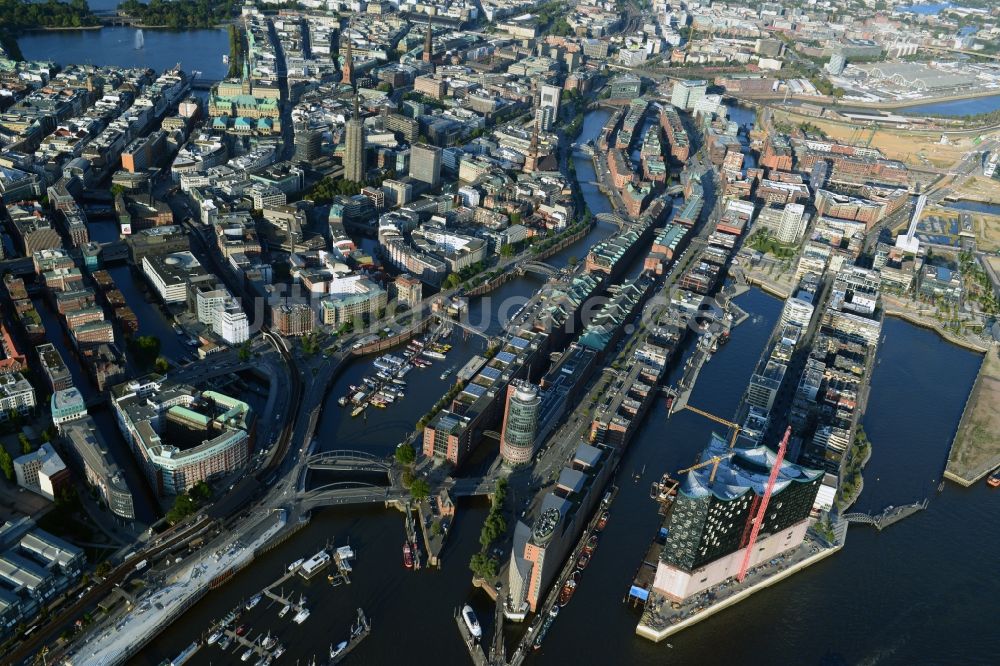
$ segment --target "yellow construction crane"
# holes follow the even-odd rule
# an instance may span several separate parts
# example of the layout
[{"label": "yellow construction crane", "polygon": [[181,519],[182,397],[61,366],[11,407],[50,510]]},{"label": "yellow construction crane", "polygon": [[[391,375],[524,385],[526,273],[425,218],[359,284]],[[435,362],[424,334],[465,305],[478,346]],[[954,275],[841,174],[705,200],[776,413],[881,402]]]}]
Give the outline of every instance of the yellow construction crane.
[{"label": "yellow construction crane", "polygon": [[691,406],[690,404],[686,404],[685,408],[709,419],[726,426],[732,430],[732,434],[729,443],[729,448],[732,449],[741,430],[741,426],[740,425],[699,409]]},{"label": "yellow construction crane", "polygon": [[731,452],[718,456],[714,456],[707,460],[685,469],[679,470],[678,475],[693,471],[710,465],[714,465],[709,478],[710,483],[714,482],[718,466],[723,461],[733,456],[735,452]]}]

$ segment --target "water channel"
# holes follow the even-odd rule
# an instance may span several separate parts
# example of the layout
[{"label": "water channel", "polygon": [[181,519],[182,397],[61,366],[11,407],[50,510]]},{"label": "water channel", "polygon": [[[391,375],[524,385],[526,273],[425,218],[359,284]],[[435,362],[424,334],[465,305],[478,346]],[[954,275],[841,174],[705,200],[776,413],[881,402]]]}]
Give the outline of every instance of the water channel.
[{"label": "water channel", "polygon": [[[741,663],[915,663],[930,655],[947,663],[987,663],[1000,646],[991,618],[1000,583],[990,572],[1000,536],[994,519],[1000,500],[982,485],[962,491],[949,485],[940,496],[933,493],[980,358],[951,346],[930,332],[890,318],[873,379],[873,395],[863,422],[875,447],[859,509],[872,511],[932,494],[931,508],[881,533],[862,527],[851,528],[847,548],[831,559],[673,638],[673,648],[651,644],[632,635],[639,614],[621,602],[632,576],[658,524],[655,504],[648,498],[648,485],[661,473],[690,463],[707,440],[713,424],[687,411],[666,420],[663,409],[654,409],[623,462],[625,473],[647,469],[640,483],[623,480],[610,522],[577,594],[554,626],[543,648],[530,658],[537,663],[662,663],[666,659],[698,663],[720,663],[737,655]],[[277,608],[261,603],[252,619],[258,631],[272,630],[291,648],[284,659],[305,661],[342,639],[359,605],[374,621],[373,635],[350,658],[361,663],[392,663],[402,657],[416,663],[465,663],[468,658],[452,619],[454,609],[469,601],[478,611],[487,636],[492,632],[489,598],[472,588],[466,563],[478,546],[478,531],[487,510],[483,502],[462,502],[445,550],[443,570],[414,573],[402,567],[400,550],[404,534],[400,513],[379,508],[328,509],[314,516],[312,523],[195,606],[139,655],[134,663],[153,664],[175,655],[228,610],[278,576],[291,560],[310,555],[327,542],[349,543],[359,552],[352,585],[333,588],[320,576],[305,589],[313,615],[304,628],[277,618]],[[455,333],[449,360],[410,373],[407,399],[364,420],[352,419],[333,402],[371,368],[367,360],[344,372],[328,398],[319,429],[321,447],[355,446],[377,453],[388,453],[447,386],[438,376],[442,368],[461,364],[484,345],[478,337],[465,340]],[[781,302],[753,289],[737,302],[752,315],[704,368],[691,403],[726,417],[733,413],[781,308]],[[539,286],[531,278],[515,280],[475,306],[492,314],[506,298],[525,298]],[[577,155],[577,174],[592,212],[606,211],[608,203],[594,186],[589,160]],[[577,247],[566,249],[560,257],[582,256],[586,246],[614,229],[598,227]],[[596,135],[608,115],[598,111],[587,116],[582,139]],[[194,663],[230,663],[214,646],[199,652]]]}]

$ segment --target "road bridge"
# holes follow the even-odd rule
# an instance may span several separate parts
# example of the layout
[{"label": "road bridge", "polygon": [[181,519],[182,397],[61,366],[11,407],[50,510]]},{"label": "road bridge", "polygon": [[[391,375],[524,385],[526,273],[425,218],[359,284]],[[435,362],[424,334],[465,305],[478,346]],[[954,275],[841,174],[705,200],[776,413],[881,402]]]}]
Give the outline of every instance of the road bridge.
[{"label": "road bridge", "polygon": [[889,506],[882,513],[875,515],[859,512],[843,514],[842,518],[851,523],[872,525],[880,531],[890,525],[927,508],[929,501],[926,497],[923,501],[900,506]]},{"label": "road bridge", "polygon": [[307,467],[312,470],[374,472],[389,473],[393,467],[391,461],[362,451],[346,450],[340,450],[326,451],[309,456],[306,462]]},{"label": "road bridge", "polygon": [[388,486],[380,486],[358,482],[336,482],[319,487],[315,489],[299,493],[297,497],[301,511],[305,514],[314,509],[342,505],[369,504],[376,503],[381,504],[403,500],[409,497],[409,493],[404,489]]}]

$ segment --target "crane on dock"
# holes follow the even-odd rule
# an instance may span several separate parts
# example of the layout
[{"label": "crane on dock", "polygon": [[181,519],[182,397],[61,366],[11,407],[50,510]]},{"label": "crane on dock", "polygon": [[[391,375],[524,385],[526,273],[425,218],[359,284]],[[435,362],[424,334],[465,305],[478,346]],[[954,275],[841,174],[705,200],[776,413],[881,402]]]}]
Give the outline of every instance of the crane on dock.
[{"label": "crane on dock", "polygon": [[693,412],[728,427],[732,432],[729,442],[729,448],[732,449],[738,436],[742,429],[740,425],[722,418],[700,409],[694,407],[689,404],[685,404],[683,408]]},{"label": "crane on dock", "polygon": [[740,583],[745,579],[756,541],[765,518],[769,502],[787,449],[787,445],[791,434],[790,425],[786,430],[778,448],[776,455],[763,496],[756,496],[752,505],[748,521],[747,527],[752,526],[749,534],[749,538],[741,539],[741,548],[745,548],[741,565],[736,578]]}]

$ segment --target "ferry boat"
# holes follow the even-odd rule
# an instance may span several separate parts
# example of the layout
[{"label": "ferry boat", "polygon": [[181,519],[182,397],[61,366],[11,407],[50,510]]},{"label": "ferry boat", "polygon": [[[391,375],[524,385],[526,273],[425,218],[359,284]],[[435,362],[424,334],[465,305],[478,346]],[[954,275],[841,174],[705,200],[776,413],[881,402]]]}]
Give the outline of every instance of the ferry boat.
[{"label": "ferry boat", "polygon": [[207,639],[206,644],[210,645],[214,644],[219,641],[220,638],[222,638],[223,634],[221,630],[217,630],[211,634]]},{"label": "ferry boat", "polygon": [[251,610],[260,602],[262,598],[262,594],[257,594],[248,601],[245,606],[245,610]]},{"label": "ferry boat", "polygon": [[585,550],[580,554],[576,564],[577,568],[581,570],[585,569],[588,565],[590,560],[590,553]]},{"label": "ferry boat", "polygon": [[342,641],[335,646],[331,646],[329,650],[329,655],[330,659],[334,659],[343,653],[346,649],[348,645],[348,641]]},{"label": "ferry boat", "polygon": [[403,551],[403,560],[405,568],[413,568],[414,563],[413,559],[413,555],[410,543],[408,542],[404,542]]},{"label": "ferry boat", "polygon": [[604,511],[601,515],[596,526],[597,531],[602,531],[605,527],[607,523],[609,516],[608,511]]},{"label": "ferry boat", "polygon": [[292,621],[300,625],[306,621],[310,615],[310,611],[306,608],[302,608],[295,616]]},{"label": "ferry boat", "polygon": [[283,618],[289,611],[291,609],[291,605],[287,604],[282,607],[278,614],[279,618]]},{"label": "ferry boat", "polygon": [[351,415],[352,417],[356,417],[360,415],[364,410],[365,409],[365,405],[359,405],[353,409]]},{"label": "ferry boat", "polygon": [[428,358],[439,360],[443,360],[447,357],[442,353],[437,351],[431,350],[423,350],[422,355]]},{"label": "ferry boat", "polygon": [[574,593],[580,578],[580,572],[577,570],[572,573],[570,578],[566,582],[560,592],[558,602],[561,607],[565,607],[571,599]]},{"label": "ferry boat", "polygon": [[462,617],[471,635],[477,640],[481,638],[482,634],[482,630],[477,618],[471,606],[467,604],[462,607]]},{"label": "ferry boat", "polygon": [[987,478],[987,483],[990,487],[995,488],[1000,487],[1000,470],[997,470]]}]

